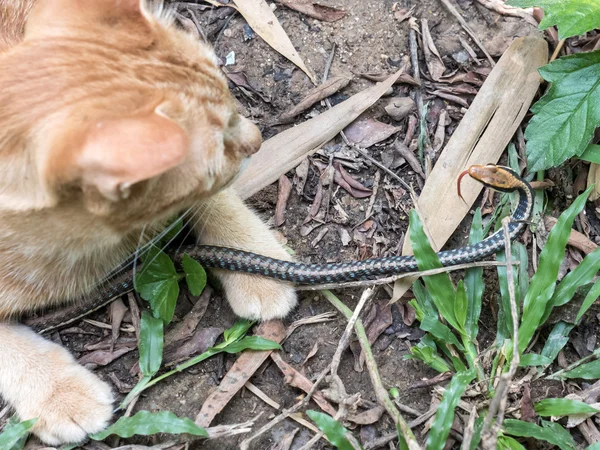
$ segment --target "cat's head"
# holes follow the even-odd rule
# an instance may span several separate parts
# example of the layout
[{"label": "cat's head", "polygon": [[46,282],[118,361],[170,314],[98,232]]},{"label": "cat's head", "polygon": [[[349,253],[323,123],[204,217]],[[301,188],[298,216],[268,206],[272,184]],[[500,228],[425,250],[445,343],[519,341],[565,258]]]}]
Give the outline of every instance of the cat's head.
[{"label": "cat's head", "polygon": [[19,210],[51,208],[65,202],[78,202],[85,211],[115,225],[135,226],[170,213],[176,208],[211,195],[232,181],[246,159],[260,147],[261,134],[251,122],[238,114],[226,80],[210,47],[174,25],[168,14],[143,0],[37,0],[27,22],[23,41],[0,57],[0,202],[6,209]]}]

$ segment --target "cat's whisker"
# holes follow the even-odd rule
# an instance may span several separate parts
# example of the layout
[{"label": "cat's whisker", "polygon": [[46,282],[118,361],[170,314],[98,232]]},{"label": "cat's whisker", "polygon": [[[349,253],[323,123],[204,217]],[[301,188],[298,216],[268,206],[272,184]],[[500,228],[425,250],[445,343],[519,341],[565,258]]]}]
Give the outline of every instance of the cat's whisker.
[{"label": "cat's whisker", "polygon": [[[204,217],[204,216],[208,214],[208,216],[204,222],[205,224],[209,220],[213,210],[208,204],[203,204],[202,211],[200,208],[193,214],[198,216],[194,222],[189,228],[186,234],[182,240],[182,243],[187,239],[190,234],[194,231],[197,225]],[[179,252],[182,244],[180,244],[177,249],[177,252]],[[196,233],[196,238],[200,237],[201,233]],[[204,229],[205,225],[203,225],[202,232]]]}]

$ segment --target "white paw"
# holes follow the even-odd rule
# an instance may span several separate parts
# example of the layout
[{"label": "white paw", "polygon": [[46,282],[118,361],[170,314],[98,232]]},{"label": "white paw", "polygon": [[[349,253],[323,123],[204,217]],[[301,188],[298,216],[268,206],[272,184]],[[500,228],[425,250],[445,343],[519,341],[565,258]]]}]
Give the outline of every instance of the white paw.
[{"label": "white paw", "polygon": [[113,397],[110,387],[95,375],[75,362],[61,367],[60,374],[54,373],[52,379],[48,379],[48,385],[39,390],[40,397],[33,398],[16,406],[18,416],[24,419],[39,418],[31,431],[44,442],[51,445],[59,445],[65,443],[74,443],[82,441],[88,434],[98,432],[106,428],[112,416],[113,405]]},{"label": "white paw", "polygon": [[223,286],[227,298],[233,310],[238,316],[254,320],[268,320],[285,317],[294,307],[298,301],[294,287],[287,283],[256,275],[251,275],[232,272],[220,271],[219,277]]}]

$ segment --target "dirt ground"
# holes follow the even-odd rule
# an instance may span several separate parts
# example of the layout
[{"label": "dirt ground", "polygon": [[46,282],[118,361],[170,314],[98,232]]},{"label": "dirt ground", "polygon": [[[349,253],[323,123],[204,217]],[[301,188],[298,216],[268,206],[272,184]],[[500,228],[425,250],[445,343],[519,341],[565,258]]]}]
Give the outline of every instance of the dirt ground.
[{"label": "dirt ground", "polygon": [[[391,74],[409,54],[409,22],[397,20],[397,12],[414,8],[413,17],[428,20],[433,40],[449,72],[489,68],[484,56],[438,0],[321,0],[322,4],[343,9],[348,13],[342,20],[330,23],[318,21],[274,2],[275,13],[306,63],[320,79],[334,44],[336,49],[329,75],[353,77],[348,87],[331,97],[333,105],[374,83],[357,75],[363,73]],[[373,256],[397,254],[402,243],[412,202],[409,193],[382,172],[370,217],[366,217],[372,197],[358,198],[335,186],[332,192],[331,211],[313,230],[303,225],[319,185],[319,173],[311,163],[304,188],[298,193],[298,180],[294,170],[287,175],[294,185],[285,213],[285,221],[277,230],[299,260],[310,262],[349,261]],[[289,110],[302,99],[313,86],[307,76],[255,35],[250,36],[245,20],[231,9],[200,9],[179,1],[178,10],[188,18],[192,10],[223,62],[235,53],[235,63],[225,66],[229,72],[243,72],[255,93],[232,84],[232,89],[245,114],[258,123],[266,139],[293,125],[273,125],[280,114]],[[431,388],[411,388],[414,383],[438,375],[422,363],[404,358],[423,335],[416,322],[409,326],[410,318],[404,300],[387,310],[389,322],[372,347],[385,388],[398,387],[401,403],[422,413],[430,408]],[[213,358],[169,379],[146,392],[135,406],[135,410],[168,411],[194,419],[207,396],[214,390],[238,356],[228,355]],[[281,357],[311,380],[329,364],[347,321],[338,313],[335,320],[322,324],[302,326],[284,343]],[[521,19],[500,15],[485,8],[475,0],[458,0],[459,11],[493,56],[499,57],[514,38],[539,32]],[[244,388],[216,418],[213,425],[244,422],[259,416],[254,429],[264,424],[278,412]],[[292,407],[302,393],[286,384],[282,373],[273,362],[266,362],[250,380],[283,408]],[[379,161],[394,160],[394,139],[404,140],[408,120],[393,121],[383,109],[390,98],[384,98],[364,115],[399,128],[395,134],[367,149],[369,155]],[[349,394],[359,392],[367,404],[376,400],[366,369],[356,370],[354,353],[345,350],[339,372]],[[99,375],[125,393],[138,380],[131,372],[139,354],[134,350],[98,370]],[[275,449],[285,436],[298,428],[292,449],[301,448],[314,433],[290,420],[285,420],[252,443],[252,449]],[[73,332],[53,334],[80,357],[86,355],[85,345],[99,341],[110,332],[81,321]],[[215,292],[198,327],[228,328],[236,321],[225,300]],[[493,341],[495,333],[495,292],[498,281],[491,270],[488,274],[488,306],[482,319],[480,347],[484,348]],[[305,291],[300,294],[299,305],[285,324],[335,309],[317,293]],[[379,169],[355,153],[348,153],[348,173],[366,188],[373,188],[375,176]],[[363,445],[395,430],[392,421],[385,414],[372,425],[348,425]],[[272,223],[279,188],[275,183],[248,201],[264,218]],[[461,105],[427,94],[425,99],[431,101],[429,126],[434,131],[440,109],[450,106],[454,112],[446,134],[447,141],[460,119]],[[243,437],[191,442],[189,449],[236,449]],[[311,159],[327,164],[329,155],[346,149],[338,136]],[[405,162],[392,169],[403,179],[418,188],[420,178]],[[350,308],[355,306],[362,290],[350,289],[335,292]],[[181,320],[197,300],[186,294],[182,295],[175,317]],[[324,105],[318,104],[294,119],[299,123],[326,110]],[[463,245],[468,220],[447,245],[453,247]],[[384,309],[390,297],[386,290],[380,288],[373,303]],[[390,96],[402,96],[411,93],[408,85],[396,85]],[[133,439],[139,443],[150,444],[169,440],[166,436]],[[533,396],[543,395],[547,389],[560,389],[560,385],[534,386]],[[477,54],[479,66],[460,43],[467,41]],[[107,313],[106,308],[92,315],[93,319],[107,323]],[[316,342],[318,353],[306,360]],[[88,444],[85,448],[105,449],[97,444]],[[469,103],[474,96],[466,94],[461,96]],[[329,448],[323,440],[315,448]],[[417,428],[417,438],[424,439]]]}]

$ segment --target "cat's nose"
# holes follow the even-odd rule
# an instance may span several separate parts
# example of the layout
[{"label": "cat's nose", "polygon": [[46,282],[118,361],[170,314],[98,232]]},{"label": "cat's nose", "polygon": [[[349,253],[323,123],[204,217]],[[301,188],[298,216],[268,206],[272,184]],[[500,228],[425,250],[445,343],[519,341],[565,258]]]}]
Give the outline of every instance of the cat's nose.
[{"label": "cat's nose", "polygon": [[261,133],[257,126],[250,120],[240,116],[239,129],[241,145],[241,152],[246,155],[249,156],[257,152],[262,144],[262,138]]}]

